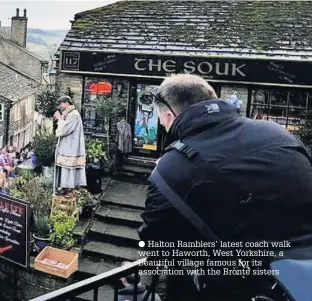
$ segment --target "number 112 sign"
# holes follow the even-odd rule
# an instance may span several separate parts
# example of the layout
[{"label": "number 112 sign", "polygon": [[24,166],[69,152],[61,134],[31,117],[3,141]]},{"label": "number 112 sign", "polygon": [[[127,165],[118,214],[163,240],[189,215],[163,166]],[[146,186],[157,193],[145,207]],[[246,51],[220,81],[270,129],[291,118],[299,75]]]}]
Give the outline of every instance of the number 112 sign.
[{"label": "number 112 sign", "polygon": [[76,52],[64,52],[63,61],[63,69],[66,70],[73,70],[71,71],[79,70],[79,67],[80,53]]}]

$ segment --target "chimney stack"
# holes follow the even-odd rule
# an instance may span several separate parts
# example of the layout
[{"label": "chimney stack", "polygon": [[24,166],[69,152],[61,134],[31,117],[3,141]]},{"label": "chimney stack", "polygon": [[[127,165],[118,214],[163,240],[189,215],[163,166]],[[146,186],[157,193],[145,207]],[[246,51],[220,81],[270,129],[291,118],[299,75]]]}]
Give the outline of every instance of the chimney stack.
[{"label": "chimney stack", "polygon": [[17,8],[16,11],[16,16],[12,17],[11,20],[11,39],[15,41],[16,43],[25,48],[26,48],[27,29],[27,25],[28,19],[26,14],[27,12],[25,8],[24,10],[24,14],[23,16],[19,16],[19,8]]}]

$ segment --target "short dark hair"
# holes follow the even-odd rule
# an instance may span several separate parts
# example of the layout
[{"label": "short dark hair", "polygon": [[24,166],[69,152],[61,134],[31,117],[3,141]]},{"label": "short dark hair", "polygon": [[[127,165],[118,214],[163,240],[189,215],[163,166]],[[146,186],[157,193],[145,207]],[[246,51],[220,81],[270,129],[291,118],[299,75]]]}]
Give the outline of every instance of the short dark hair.
[{"label": "short dark hair", "polygon": [[[132,285],[139,284],[141,280],[141,279],[140,275],[136,275],[138,276],[136,279],[135,274],[131,274],[129,275],[125,277],[124,277],[129,284]],[[121,263],[121,267],[122,266],[132,263],[130,262],[125,261]]]},{"label": "short dark hair", "polygon": [[73,105],[74,102],[73,101],[71,97],[67,95],[63,96],[62,96],[57,99],[57,103],[59,104],[67,102],[68,103],[71,105]]}]

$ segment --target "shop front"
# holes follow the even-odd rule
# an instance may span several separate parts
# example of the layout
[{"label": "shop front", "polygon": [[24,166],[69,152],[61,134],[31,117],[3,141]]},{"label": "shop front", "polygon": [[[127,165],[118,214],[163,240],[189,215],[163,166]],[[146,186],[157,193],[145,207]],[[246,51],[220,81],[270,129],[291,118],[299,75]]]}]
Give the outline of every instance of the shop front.
[{"label": "shop front", "polygon": [[93,107],[87,108],[86,104],[91,100],[104,94],[114,93],[119,94],[127,85],[126,94],[123,99],[127,104],[127,120],[131,125],[133,141],[133,156],[158,157],[161,151],[164,131],[159,124],[151,92],[155,91],[165,77],[172,74],[183,73],[197,74],[205,78],[215,89],[219,97],[230,102],[237,107],[241,115],[251,118],[269,120],[277,123],[291,131],[296,131],[300,125],[304,123],[306,114],[312,108],[312,79],[309,75],[312,66],[312,62],[307,60],[279,60],[268,57],[266,59],[214,56],[166,55],[102,52],[76,51],[62,51],[61,60],[61,72],[69,74],[79,74],[83,76],[83,95],[82,103],[84,103],[83,116],[86,133],[104,135],[110,134],[112,124],[108,128]]}]

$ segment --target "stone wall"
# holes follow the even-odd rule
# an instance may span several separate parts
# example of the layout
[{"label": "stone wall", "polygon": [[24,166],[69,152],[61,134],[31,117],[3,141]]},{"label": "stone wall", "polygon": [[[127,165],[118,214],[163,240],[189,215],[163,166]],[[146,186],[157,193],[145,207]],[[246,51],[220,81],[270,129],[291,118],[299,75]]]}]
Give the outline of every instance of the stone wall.
[{"label": "stone wall", "polygon": [[42,62],[38,58],[27,51],[22,47],[18,45],[12,41],[0,36],[0,44],[1,48],[0,55],[0,61],[22,72],[27,75],[32,77],[41,82],[42,76]]},{"label": "stone wall", "polygon": [[[70,283],[71,279],[68,280],[56,277],[34,270],[32,267],[27,269],[20,267],[15,267],[15,272],[12,264],[0,258],[0,279],[1,285],[0,300],[4,301],[15,300],[16,296],[18,300],[29,300],[36,297],[50,292],[63,287]],[[14,284],[14,273],[17,280],[17,284]]]},{"label": "stone wall", "polygon": [[[3,139],[3,147],[6,143],[7,144],[8,139],[7,135],[8,121],[8,117],[7,112],[8,114],[8,108],[9,104],[7,100],[0,95],[0,104],[4,104],[4,116],[3,121],[0,121],[0,138],[2,135]],[[1,143],[1,140],[0,142]],[[0,146],[1,148],[1,145]]]},{"label": "stone wall", "polygon": [[74,93],[74,95],[73,99],[77,108],[80,110],[81,109],[83,90],[83,77],[82,75],[78,75],[65,73],[60,73],[58,76],[57,80],[57,84],[60,90],[61,94],[65,94],[68,90],[69,87],[72,93]]}]

